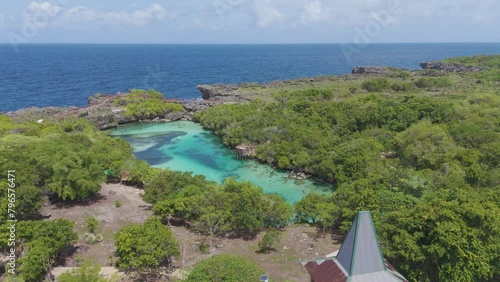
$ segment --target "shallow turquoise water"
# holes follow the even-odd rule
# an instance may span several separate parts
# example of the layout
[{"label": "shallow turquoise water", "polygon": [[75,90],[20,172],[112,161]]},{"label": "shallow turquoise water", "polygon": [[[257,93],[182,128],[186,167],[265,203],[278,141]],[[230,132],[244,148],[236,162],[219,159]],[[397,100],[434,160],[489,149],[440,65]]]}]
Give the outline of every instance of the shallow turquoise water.
[{"label": "shallow turquoise water", "polygon": [[249,181],[263,188],[265,193],[277,193],[283,196],[287,202],[294,203],[312,191],[319,193],[328,193],[332,191],[334,185],[308,180],[296,180],[287,178],[288,173],[276,170],[269,166],[250,160],[242,161],[235,158],[235,154],[220,143],[219,138],[195,123],[186,121],[167,123],[138,123],[126,125],[112,130],[112,135],[122,138],[131,144],[138,159],[146,160],[150,165],[160,168],[168,168],[175,171],[189,171],[195,174],[205,175],[207,179],[220,183],[230,176],[242,181]]}]

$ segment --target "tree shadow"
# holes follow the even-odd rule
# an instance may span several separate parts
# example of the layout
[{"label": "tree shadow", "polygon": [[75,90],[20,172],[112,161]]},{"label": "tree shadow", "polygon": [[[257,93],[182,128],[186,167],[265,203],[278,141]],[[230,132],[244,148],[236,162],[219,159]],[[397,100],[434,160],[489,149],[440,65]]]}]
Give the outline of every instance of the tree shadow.
[{"label": "tree shadow", "polygon": [[192,233],[191,227],[191,223],[184,219],[171,217],[173,218],[166,219],[162,219],[162,223],[168,225],[170,225],[176,227],[183,227],[189,229]]},{"label": "tree shadow", "polygon": [[71,200],[63,201],[59,199],[53,203],[51,204],[56,207],[54,208],[60,209],[69,208],[80,207],[84,207],[92,205],[100,202],[107,199],[107,197],[99,193],[97,193],[87,199],[81,200]]},{"label": "tree shadow", "polygon": [[260,232],[260,230],[258,231],[241,231],[230,233],[229,236],[226,236],[230,239],[242,239],[245,241],[251,241],[255,240],[257,236]]},{"label": "tree shadow", "polygon": [[256,254],[260,254],[264,255],[269,254],[274,252],[275,254],[277,251],[277,249],[273,247],[269,248],[268,248],[264,250],[259,250],[255,251]]},{"label": "tree shadow", "polygon": [[91,247],[82,245],[80,246],[70,246],[64,249],[55,260],[54,266],[56,267],[72,265],[76,265],[77,263],[76,259],[75,258],[75,254],[84,252],[88,251]]}]

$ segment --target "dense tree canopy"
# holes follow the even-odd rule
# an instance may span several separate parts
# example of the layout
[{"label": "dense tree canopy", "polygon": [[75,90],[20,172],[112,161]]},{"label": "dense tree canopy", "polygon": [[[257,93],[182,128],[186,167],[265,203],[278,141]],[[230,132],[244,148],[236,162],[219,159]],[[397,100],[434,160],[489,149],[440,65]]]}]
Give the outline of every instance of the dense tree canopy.
[{"label": "dense tree canopy", "polygon": [[169,228],[163,225],[159,219],[155,218],[150,218],[142,225],[134,224],[123,227],[115,236],[116,255],[119,257],[118,266],[124,269],[153,269],[162,266],[168,266],[171,262],[172,258],[179,255],[179,247],[175,237]]},{"label": "dense tree canopy", "polygon": [[232,147],[242,144],[252,144],[256,146],[255,158],[274,165],[279,168],[305,172],[336,183],[338,187],[333,194],[326,196],[311,194],[295,204],[296,221],[308,222],[322,228],[344,232],[348,230],[357,211],[364,210],[372,211],[386,257],[412,281],[494,281],[500,278],[499,251],[500,234],[498,190],[500,186],[500,102],[498,83],[500,74],[497,55],[472,58],[458,58],[456,62],[491,68],[478,73],[468,74],[447,74],[439,71],[411,72],[395,71],[383,77],[364,76],[331,78],[330,89],[323,83],[319,89],[283,86],[273,94],[245,104],[227,104],[209,109],[195,116],[204,126],[219,135],[225,144]]},{"label": "dense tree canopy", "polygon": [[27,282],[35,282],[42,281],[42,279],[54,263],[55,259],[75,243],[78,238],[76,233],[73,231],[74,223],[68,220],[62,219],[47,221],[24,221],[18,222],[17,228],[17,244],[19,252],[24,254],[18,261],[21,265],[19,269],[20,276]]},{"label": "dense tree canopy", "polygon": [[190,184],[177,193],[169,195],[167,200],[161,201],[154,205],[153,210],[159,216],[166,217],[171,216],[188,220],[199,230],[210,236],[219,235],[226,233],[253,232],[263,227],[282,227],[288,224],[292,216],[292,207],[277,195],[265,195],[262,190],[247,182],[238,182],[233,179],[228,179],[221,185],[209,183],[202,187]]},{"label": "dense tree canopy", "polygon": [[[22,220],[38,212],[41,206],[41,192],[53,192],[63,200],[83,200],[97,192],[109,172],[128,183],[144,188],[144,199],[153,205],[154,213],[164,219],[178,218],[186,220],[193,228],[208,236],[255,232],[267,227],[278,228],[286,226],[294,214],[296,221],[313,224],[325,231],[344,232],[348,230],[357,211],[371,210],[386,258],[411,281],[496,281],[500,280],[500,81],[500,56],[481,56],[472,58],[457,58],[448,61],[487,68],[477,73],[448,74],[438,71],[410,71],[392,70],[385,76],[346,76],[329,78],[316,88],[284,86],[261,97],[248,103],[216,106],[196,115],[196,119],[219,136],[228,147],[244,144],[256,145],[255,158],[283,169],[304,172],[335,183],[337,188],[331,195],[310,194],[295,204],[295,210],[278,195],[266,195],[259,187],[229,179],[219,185],[200,176],[151,168],[144,162],[138,162],[131,156],[132,150],[126,142],[112,138],[84,119],[50,117],[38,124],[33,117],[17,117],[15,121],[0,114],[0,171],[16,170],[16,219]],[[72,222],[65,220],[19,221],[18,228],[20,278],[29,281],[41,281],[55,259],[77,240]],[[116,234],[115,241],[120,268],[149,269],[170,264],[172,258],[180,253],[174,235],[157,219],[150,219],[143,225],[126,226]],[[262,271],[253,263],[240,257],[219,255],[198,264],[187,281],[257,281]],[[181,110],[180,105],[164,102],[161,93],[136,90],[115,102],[126,107],[126,114],[140,118],[149,118]],[[0,208],[7,211],[9,182],[5,173],[0,173]],[[7,248],[6,213],[0,213],[0,247]],[[95,278],[96,267],[85,272]],[[71,274],[71,280],[86,273]]]}]

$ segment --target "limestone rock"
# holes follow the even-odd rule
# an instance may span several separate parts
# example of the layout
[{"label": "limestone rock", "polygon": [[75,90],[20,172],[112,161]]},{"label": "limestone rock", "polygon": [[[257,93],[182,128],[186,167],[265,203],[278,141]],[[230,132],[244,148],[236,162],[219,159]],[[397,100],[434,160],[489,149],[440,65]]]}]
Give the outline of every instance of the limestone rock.
[{"label": "limestone rock", "polygon": [[434,70],[438,70],[448,72],[457,72],[455,73],[464,72],[468,73],[471,72],[479,72],[485,69],[482,69],[484,68],[473,66],[469,66],[458,64],[449,63],[441,62],[423,62],[419,65],[423,68],[421,69],[427,70],[431,69]]}]

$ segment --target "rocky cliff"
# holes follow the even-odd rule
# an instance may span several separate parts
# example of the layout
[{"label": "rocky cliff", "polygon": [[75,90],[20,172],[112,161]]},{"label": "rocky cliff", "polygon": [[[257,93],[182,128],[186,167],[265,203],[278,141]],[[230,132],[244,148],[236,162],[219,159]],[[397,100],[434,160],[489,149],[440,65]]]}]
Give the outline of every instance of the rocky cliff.
[{"label": "rocky cliff", "polygon": [[[131,115],[127,115],[125,105],[120,103],[127,94],[118,93],[113,95],[96,94],[88,98],[88,105],[85,107],[52,107],[36,108],[38,107],[27,108],[16,111],[4,113],[5,115],[15,119],[25,120],[34,120],[34,121],[52,118],[65,118],[71,116],[88,119],[93,122],[101,129],[107,129],[115,127],[121,124],[125,124],[140,121],[141,119]],[[149,119],[150,120],[161,121],[192,120],[196,112],[203,110],[216,104],[210,101],[186,100],[180,100],[164,99],[164,103],[177,103],[183,105],[183,111],[177,112],[166,112]]]},{"label": "rocky cliff", "polygon": [[353,68],[351,73],[354,75],[387,75],[391,73],[391,69],[385,67],[369,66],[358,66]]},{"label": "rocky cliff", "polygon": [[469,66],[458,64],[448,63],[436,61],[437,62],[423,62],[419,65],[425,70],[438,70],[448,72],[453,72],[457,73],[462,72],[479,72],[485,69],[482,69],[484,68],[473,66]]},{"label": "rocky cliff", "polygon": [[213,85],[198,85],[197,88],[201,92],[203,100],[209,100],[215,102],[221,102],[225,103],[230,102],[238,102],[251,101],[252,99],[246,95],[241,92],[241,88],[250,84],[215,84]]}]

